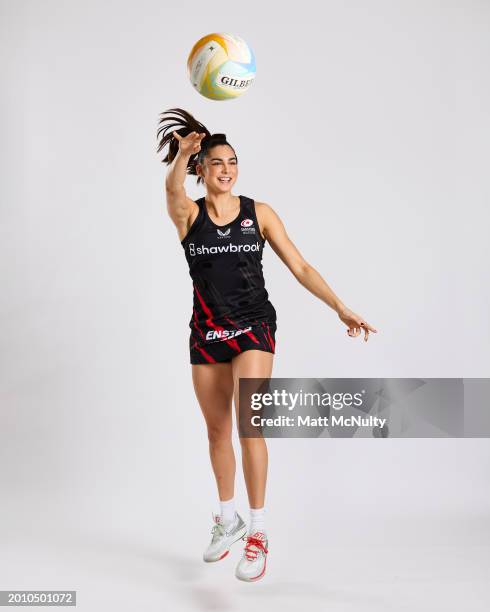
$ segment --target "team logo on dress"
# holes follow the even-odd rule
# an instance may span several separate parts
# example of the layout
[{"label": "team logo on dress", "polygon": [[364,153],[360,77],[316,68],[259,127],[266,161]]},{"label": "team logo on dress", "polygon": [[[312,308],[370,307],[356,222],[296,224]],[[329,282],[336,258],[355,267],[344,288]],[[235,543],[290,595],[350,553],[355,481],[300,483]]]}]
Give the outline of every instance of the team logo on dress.
[{"label": "team logo on dress", "polygon": [[245,218],[241,223],[241,229],[242,235],[245,234],[255,234],[255,227],[251,227],[253,224],[253,220],[249,218]]},{"label": "team logo on dress", "polygon": [[206,335],[206,340],[211,341],[228,340],[248,332],[252,329],[250,325],[248,327],[241,329],[233,329],[229,330],[225,329],[217,330],[209,330]]},{"label": "team logo on dress", "polygon": [[217,234],[219,239],[226,238],[230,238],[231,228],[229,228],[225,231],[224,232],[219,229],[217,229]]}]

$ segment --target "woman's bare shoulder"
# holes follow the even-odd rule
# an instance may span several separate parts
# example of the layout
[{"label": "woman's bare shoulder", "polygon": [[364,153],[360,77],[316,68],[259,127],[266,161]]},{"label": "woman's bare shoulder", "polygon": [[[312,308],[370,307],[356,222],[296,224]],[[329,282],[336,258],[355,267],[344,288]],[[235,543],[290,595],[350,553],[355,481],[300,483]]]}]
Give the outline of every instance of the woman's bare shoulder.
[{"label": "woman's bare shoulder", "polygon": [[270,204],[260,201],[255,201],[255,210],[260,229],[263,236],[267,237],[268,231],[277,224],[278,220],[278,216]]},{"label": "woman's bare shoulder", "polygon": [[262,201],[257,201],[256,199],[255,204],[255,206],[256,212],[262,216],[266,216],[272,212],[274,212],[273,208],[267,203]]}]

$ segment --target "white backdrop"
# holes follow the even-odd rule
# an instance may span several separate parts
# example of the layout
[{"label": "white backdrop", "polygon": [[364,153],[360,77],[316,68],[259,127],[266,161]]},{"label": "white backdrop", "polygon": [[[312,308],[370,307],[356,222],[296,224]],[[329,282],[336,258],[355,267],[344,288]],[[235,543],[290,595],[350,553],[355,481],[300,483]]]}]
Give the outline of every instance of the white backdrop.
[{"label": "white backdrop", "polygon": [[[199,561],[209,535],[211,510],[218,509],[204,425],[192,388],[187,327],[191,312],[192,286],[176,231],[166,214],[163,189],[165,169],[155,154],[158,113],[175,106],[189,110],[213,132],[225,132],[239,155],[239,179],[234,192],[269,203],[280,215],[293,242],[347,305],[380,330],[367,342],[348,338],[336,314],[299,285],[267,244],[264,257],[266,285],[279,317],[274,377],[489,377],[490,365],[488,210],[490,5],[480,1],[408,1],[265,3],[54,1],[0,1],[2,91],[1,170],[1,390],[0,466],[2,562],[0,588],[77,589],[80,609],[229,610],[255,608],[356,610],[405,609],[488,609],[489,500],[488,477],[490,454],[488,440],[271,440],[267,516],[271,548],[269,576],[259,585],[242,585],[232,577],[239,551],[215,568]],[[186,78],[186,57],[194,41],[210,31],[232,31],[249,41],[257,57],[257,79],[243,99],[217,103],[198,96]],[[237,494],[242,514],[248,515],[242,474],[238,475]],[[188,178],[188,194],[198,198],[204,191]]]}]

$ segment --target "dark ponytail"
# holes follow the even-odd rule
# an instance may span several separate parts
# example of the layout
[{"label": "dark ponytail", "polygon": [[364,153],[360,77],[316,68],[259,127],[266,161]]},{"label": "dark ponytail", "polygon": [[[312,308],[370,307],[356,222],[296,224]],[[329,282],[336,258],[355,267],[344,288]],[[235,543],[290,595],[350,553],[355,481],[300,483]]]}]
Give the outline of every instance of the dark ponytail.
[{"label": "dark ponytail", "polygon": [[[157,134],[158,145],[157,152],[161,152],[167,144],[169,147],[166,156],[162,159],[162,163],[170,164],[177,155],[179,148],[179,143],[172,133],[174,131],[185,138],[190,132],[205,133],[206,135],[201,142],[201,149],[199,153],[190,156],[187,166],[187,174],[192,175],[197,175],[196,166],[198,163],[202,163],[207,152],[211,147],[224,144],[229,146],[234,150],[227,141],[225,134],[211,134],[205,126],[194,118],[191,114],[184,110],[179,108],[174,108],[162,113]],[[202,176],[198,176],[197,181],[198,184],[203,182]]]}]

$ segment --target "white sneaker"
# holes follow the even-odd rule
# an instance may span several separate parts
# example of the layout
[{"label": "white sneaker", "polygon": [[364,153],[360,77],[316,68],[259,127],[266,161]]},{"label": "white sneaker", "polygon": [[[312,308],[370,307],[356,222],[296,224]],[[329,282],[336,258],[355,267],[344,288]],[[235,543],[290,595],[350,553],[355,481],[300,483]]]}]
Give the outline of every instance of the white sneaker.
[{"label": "white sneaker", "polygon": [[268,550],[268,541],[266,535],[260,531],[242,538],[246,541],[245,549],[242,558],[236,568],[235,576],[239,579],[245,581],[256,581],[260,579],[265,575]]},{"label": "white sneaker", "polygon": [[213,562],[223,559],[229,552],[231,545],[242,538],[246,533],[247,529],[246,525],[238,513],[235,513],[235,521],[225,529],[220,516],[213,513],[213,519],[215,523],[211,531],[213,535],[210,543],[203,554],[203,560],[206,562]]}]

